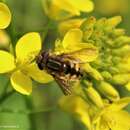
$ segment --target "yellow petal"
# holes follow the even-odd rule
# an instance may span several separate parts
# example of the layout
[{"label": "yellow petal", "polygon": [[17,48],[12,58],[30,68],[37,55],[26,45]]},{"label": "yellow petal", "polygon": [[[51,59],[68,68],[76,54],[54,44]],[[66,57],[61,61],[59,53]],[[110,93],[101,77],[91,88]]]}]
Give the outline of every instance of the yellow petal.
[{"label": "yellow petal", "polygon": [[0,50],[0,73],[5,73],[10,71],[14,69],[15,67],[15,63],[13,55],[12,55],[9,53],[5,51]]},{"label": "yellow petal", "polygon": [[60,9],[62,8],[56,5],[54,4],[56,3],[53,3],[49,4],[51,3],[47,0],[42,0],[42,2],[43,8],[45,12],[48,16],[49,17],[52,19],[57,20],[64,20],[69,18],[73,16],[73,15],[69,13],[64,10]]},{"label": "yellow petal", "polygon": [[130,102],[130,97],[125,97],[123,98],[119,99],[121,100],[116,101],[110,105],[107,109],[111,110],[112,111],[118,111],[126,107],[126,105],[127,107]]},{"label": "yellow petal", "polygon": [[32,91],[32,82],[30,78],[26,75],[24,74],[20,71],[17,71],[13,73],[11,77],[11,83],[14,89],[22,94],[27,95],[29,95]]},{"label": "yellow petal", "polygon": [[99,118],[97,122],[95,128],[94,126],[94,130],[110,130],[106,122],[100,118]]},{"label": "yellow petal", "polygon": [[59,33],[60,31],[61,36],[64,36],[67,31],[74,28],[79,28],[82,23],[83,23],[85,19],[71,19],[69,20],[64,21],[60,23],[59,23],[58,27]]},{"label": "yellow petal", "polygon": [[96,129],[97,130],[110,130],[108,125],[106,124],[108,123],[103,120],[102,119],[99,123],[99,124]]},{"label": "yellow petal", "polygon": [[41,48],[41,39],[39,34],[35,32],[30,32],[32,33],[28,33],[24,35],[24,36],[20,38],[16,45],[16,54],[18,61],[24,63],[22,62],[27,62],[28,60],[32,60],[39,52]]},{"label": "yellow petal", "polygon": [[54,0],[52,1],[54,5],[55,5],[63,10],[64,10],[74,15],[80,15],[80,11],[67,0]]},{"label": "yellow petal", "polygon": [[27,66],[24,71],[26,71],[30,77],[31,77],[38,82],[43,83],[47,83],[53,81],[53,80],[52,76],[51,76],[44,71],[39,70],[39,69],[35,63],[32,64]]},{"label": "yellow petal", "polygon": [[8,8],[6,4],[5,6],[5,4],[0,2],[0,29],[4,29],[5,28],[10,24],[11,18],[11,14],[9,8]]},{"label": "yellow petal", "polygon": [[80,43],[83,35],[82,31],[79,29],[73,29],[69,31],[68,31],[65,36],[63,40],[63,44],[62,42],[64,48],[66,49],[70,49],[71,51],[76,49],[74,48],[77,46],[74,46],[78,44],[76,43]]},{"label": "yellow petal", "polygon": [[73,0],[69,0],[70,3],[76,8],[81,11],[86,12],[90,12],[94,9],[94,5],[92,1],[90,0],[75,0],[77,1]]},{"label": "yellow petal", "polygon": [[111,129],[114,130],[130,130],[130,114],[128,112],[124,111],[120,111],[116,112],[108,113],[110,120],[111,118],[110,122],[108,122]]},{"label": "yellow petal", "polygon": [[77,118],[79,118],[79,119],[83,124],[84,122],[84,124],[89,130],[91,127],[91,122],[89,114],[87,110],[83,108],[79,107],[78,107],[75,113],[76,115],[77,113]]},{"label": "yellow petal", "polygon": [[83,34],[83,33],[80,29],[76,28],[74,29],[72,29],[66,33],[64,37],[62,42],[59,40],[56,41],[55,45],[55,49],[56,53],[68,53],[76,51],[87,47],[88,49],[88,45],[85,44],[87,43],[81,43],[82,38]]}]

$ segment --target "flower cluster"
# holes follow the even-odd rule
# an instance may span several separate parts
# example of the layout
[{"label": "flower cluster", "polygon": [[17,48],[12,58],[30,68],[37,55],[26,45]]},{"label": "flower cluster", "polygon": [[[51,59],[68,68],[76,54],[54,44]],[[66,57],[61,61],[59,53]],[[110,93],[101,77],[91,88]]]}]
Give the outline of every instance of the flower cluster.
[{"label": "flower cluster", "polygon": [[[82,31],[83,35],[82,40],[83,42],[96,47],[98,51],[97,58],[92,61],[81,66],[84,71],[85,71],[86,75],[84,79],[80,83],[76,83],[73,87],[74,91],[77,96],[64,97],[60,100],[60,104],[61,108],[77,116],[89,129],[95,130],[110,130],[108,129],[117,130],[129,130],[130,126],[128,122],[130,121],[130,116],[125,110],[120,110],[127,106],[129,102],[129,98],[120,98],[120,94],[118,91],[119,87],[122,87],[127,90],[130,90],[130,73],[129,75],[130,70],[129,65],[130,67],[130,44],[129,46],[130,41],[130,37],[126,36],[124,30],[116,27],[121,21],[121,16],[117,16],[108,19],[104,18],[97,20],[93,17],[91,17],[85,20],[78,25],[78,28]],[[71,23],[69,27],[74,28]],[[62,25],[63,31],[65,26]],[[123,122],[120,118],[125,120]],[[71,100],[68,104],[66,103]]]},{"label": "flower cluster", "polygon": [[99,56],[98,57],[94,62],[87,66],[86,67],[86,72],[87,72],[93,77],[92,82],[93,80],[93,85],[106,97],[110,100],[114,101],[119,99],[119,95],[115,89],[116,86],[120,86],[125,88],[129,91],[129,84],[130,80],[129,76],[130,68],[129,69],[130,63],[130,44],[129,46],[130,41],[130,37],[126,36],[124,31],[125,30],[116,28],[116,26],[121,22],[121,18],[122,17],[119,16],[108,19],[103,18],[97,21],[96,20],[96,19],[92,17],[85,21],[81,26],[82,29],[84,33],[84,41],[88,42],[94,45],[98,48],[99,52]]}]

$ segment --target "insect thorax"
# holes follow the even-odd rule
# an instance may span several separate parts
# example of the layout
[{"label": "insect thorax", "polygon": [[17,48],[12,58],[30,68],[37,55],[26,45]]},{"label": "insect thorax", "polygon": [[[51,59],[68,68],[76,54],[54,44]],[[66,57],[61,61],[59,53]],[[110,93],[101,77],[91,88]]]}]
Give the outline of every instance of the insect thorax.
[{"label": "insect thorax", "polygon": [[80,70],[79,65],[70,61],[71,62],[67,61],[62,60],[64,59],[60,60],[60,57],[52,58],[50,57],[48,60],[47,64],[46,65],[49,72],[50,73],[54,75],[56,74],[57,76],[57,74],[61,76],[64,76],[69,75],[70,77],[73,76],[77,77],[81,76],[81,74]]}]

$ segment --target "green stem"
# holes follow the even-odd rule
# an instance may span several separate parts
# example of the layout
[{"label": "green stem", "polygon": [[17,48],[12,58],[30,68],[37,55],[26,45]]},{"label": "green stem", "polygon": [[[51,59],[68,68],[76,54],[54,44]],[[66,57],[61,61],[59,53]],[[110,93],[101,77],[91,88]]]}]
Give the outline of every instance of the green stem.
[{"label": "green stem", "polygon": [[10,80],[8,79],[5,85],[1,95],[0,96],[0,100],[3,98],[6,93],[8,86],[10,82]]},{"label": "green stem", "polygon": [[[52,26],[53,22],[53,21],[50,20],[52,19],[48,19],[48,20],[44,28],[44,30],[42,30],[43,34],[44,32],[43,39],[44,41],[45,39],[45,38],[47,35],[50,29],[51,30],[55,29],[55,26]],[[40,32],[41,32],[42,31],[40,31]]]},{"label": "green stem", "polygon": [[4,95],[0,100],[0,105],[2,105],[2,103],[15,93],[15,91],[11,91],[5,94]]},{"label": "green stem", "polygon": [[[32,129],[36,130],[37,129],[35,121],[35,115],[29,115],[29,116],[31,127],[30,129]],[[25,101],[29,110],[31,110],[34,106],[30,98],[31,97],[27,97],[26,96]]]}]

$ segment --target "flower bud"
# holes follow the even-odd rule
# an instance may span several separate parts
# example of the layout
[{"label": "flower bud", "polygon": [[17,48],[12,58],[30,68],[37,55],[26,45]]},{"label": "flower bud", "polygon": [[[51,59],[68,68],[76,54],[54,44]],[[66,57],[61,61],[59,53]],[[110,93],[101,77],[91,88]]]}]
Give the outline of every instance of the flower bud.
[{"label": "flower bud", "polygon": [[92,84],[88,84],[85,82],[84,82],[87,86],[85,89],[85,91],[88,97],[91,101],[91,102],[97,106],[97,107],[102,108],[103,106],[103,101],[100,95],[92,86]]},{"label": "flower bud", "polygon": [[87,71],[85,72],[87,73],[93,77],[94,79],[99,80],[103,80],[103,78],[101,74],[100,75],[100,71],[99,73],[96,69],[92,68],[89,64],[86,64],[82,65],[83,70]]},{"label": "flower bud", "polygon": [[3,49],[8,50],[9,49],[10,39],[6,32],[2,30],[0,30],[0,49]]},{"label": "flower bud", "polygon": [[100,92],[106,97],[113,101],[118,100],[120,98],[118,93],[116,89],[110,84],[104,81],[101,81],[98,85],[97,87]]},{"label": "flower bud", "polygon": [[113,17],[109,19],[108,18],[107,24],[112,27],[116,27],[122,20],[122,17],[120,16],[117,16]]},{"label": "flower bud", "polygon": [[118,75],[114,75],[112,79],[112,82],[115,84],[123,85],[127,83],[129,80],[130,82],[130,74],[116,74]]}]

